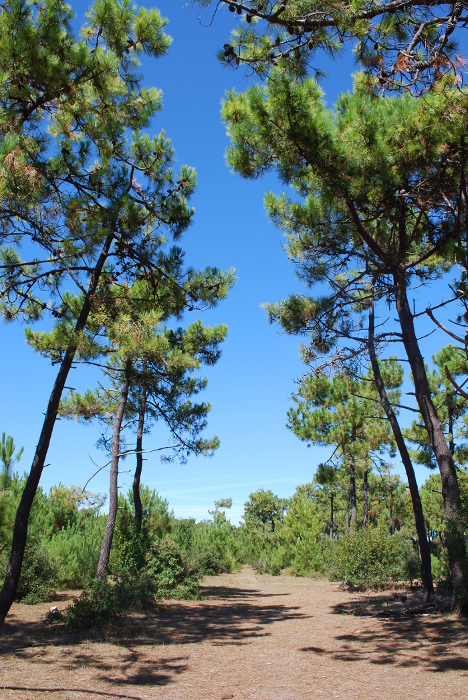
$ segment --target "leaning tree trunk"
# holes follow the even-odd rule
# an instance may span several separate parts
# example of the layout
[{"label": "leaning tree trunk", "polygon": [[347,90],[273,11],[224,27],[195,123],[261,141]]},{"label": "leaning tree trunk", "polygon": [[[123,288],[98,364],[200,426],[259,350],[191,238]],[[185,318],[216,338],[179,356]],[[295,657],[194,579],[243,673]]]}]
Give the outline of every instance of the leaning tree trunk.
[{"label": "leaning tree trunk", "polygon": [[414,327],[413,318],[408,303],[406,285],[406,270],[402,264],[393,273],[397,311],[404,345],[413,376],[416,398],[438,465],[441,476],[447,535],[447,547],[451,578],[453,588],[452,609],[460,614],[468,615],[468,564],[463,526],[460,511],[461,502],[455,464],[446,441],[440,421],[433,403],[423,360],[419,347]]},{"label": "leaning tree trunk", "polygon": [[113,429],[109,497],[109,509],[104,536],[101,548],[99,560],[96,572],[97,577],[107,577],[110,554],[115,528],[118,506],[118,472],[120,453],[120,436],[123,419],[128,398],[132,360],[127,358],[124,373],[124,378],[119,405],[115,416]]},{"label": "leaning tree trunk", "polygon": [[139,410],[139,417],[137,433],[136,450],[136,467],[133,482],[133,494],[135,521],[136,532],[139,534],[142,526],[143,512],[140,491],[140,485],[143,462],[142,443],[145,419],[146,405],[146,394],[144,390],[142,397]]},{"label": "leaning tree trunk", "polygon": [[76,323],[73,336],[61,363],[49,400],[40,436],[28,478],[16,513],[9,562],[7,568],[3,587],[0,593],[0,625],[3,625],[6,616],[15,598],[20,578],[26,543],[30,510],[39,484],[53,431],[63,390],[77,350],[79,335],[85,328],[92,305],[92,301],[98,285],[103,267],[107,259],[115,234],[110,234],[105,240],[102,250],[90,279],[86,296]]},{"label": "leaning tree trunk", "polygon": [[425,523],[422,505],[413,465],[396,416],[388,397],[381,374],[379,365],[375,351],[375,341],[374,332],[375,328],[374,305],[374,300],[372,295],[369,310],[369,337],[368,350],[375,383],[381,404],[389,421],[406,474],[410,493],[418,538],[421,561],[420,571],[425,605],[434,601],[434,588],[432,576],[430,550]]}]

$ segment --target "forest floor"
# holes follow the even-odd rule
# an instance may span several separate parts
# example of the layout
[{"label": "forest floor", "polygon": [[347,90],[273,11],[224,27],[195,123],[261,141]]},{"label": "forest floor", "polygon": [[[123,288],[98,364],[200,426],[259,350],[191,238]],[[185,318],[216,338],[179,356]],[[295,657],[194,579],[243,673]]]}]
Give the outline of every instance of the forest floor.
[{"label": "forest floor", "polygon": [[[408,614],[420,604],[418,591],[387,591],[369,594],[349,593],[330,581],[258,575],[247,566],[239,573],[204,579],[202,600],[194,602],[165,602],[150,612],[135,611],[117,628],[84,636],[65,634],[62,625],[45,625],[44,616],[51,604],[35,606],[15,605],[7,619],[7,634],[0,638],[0,697],[4,700],[32,700],[44,696],[51,700],[231,700],[303,700],[308,699],[411,700],[460,700],[468,696],[468,623],[448,614]],[[54,604],[63,610],[71,598],[69,593],[59,595]]]}]

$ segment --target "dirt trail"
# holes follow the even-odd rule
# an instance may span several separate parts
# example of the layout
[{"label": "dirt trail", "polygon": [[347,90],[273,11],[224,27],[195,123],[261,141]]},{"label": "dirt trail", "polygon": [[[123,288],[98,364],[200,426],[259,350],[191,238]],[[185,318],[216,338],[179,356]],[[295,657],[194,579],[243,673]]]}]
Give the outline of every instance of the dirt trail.
[{"label": "dirt trail", "polygon": [[[9,620],[11,634],[0,639],[0,697],[4,700],[32,700],[44,695],[51,700],[117,700],[297,700],[345,698],[368,700],[461,700],[468,697],[468,624],[450,616],[384,617],[390,608],[401,609],[419,602],[411,598],[395,600],[387,591],[367,597],[342,591],[337,584],[289,577],[258,576],[247,566],[241,573],[205,579],[203,600],[195,603],[168,602],[151,613],[134,612],[121,627],[86,639],[65,635],[62,629],[44,626],[42,617],[49,606],[14,606]],[[358,607],[362,615],[346,614]],[[64,598],[56,603],[62,609],[66,603]]]}]

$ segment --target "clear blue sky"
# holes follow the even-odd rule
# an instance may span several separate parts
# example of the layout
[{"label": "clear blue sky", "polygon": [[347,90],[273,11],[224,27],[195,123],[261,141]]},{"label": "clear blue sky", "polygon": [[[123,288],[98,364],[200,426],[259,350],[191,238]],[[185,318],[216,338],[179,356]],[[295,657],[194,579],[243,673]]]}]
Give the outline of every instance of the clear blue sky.
[{"label": "clear blue sky", "polygon": [[[282,497],[292,496],[297,485],[311,480],[317,464],[329,456],[330,450],[306,447],[285,428],[289,397],[303,369],[297,350],[298,340],[280,334],[278,329],[267,324],[262,302],[279,300],[300,287],[282,249],[281,234],[266,220],[262,196],[267,189],[280,189],[273,179],[248,182],[228,171],[223,157],[228,141],[219,115],[221,99],[228,88],[246,89],[250,82],[242,73],[222,68],[215,55],[228,37],[235,18],[230,12],[220,12],[211,27],[205,27],[198,21],[198,10],[183,0],[163,0],[156,5],[169,20],[167,31],[174,39],[167,57],[145,63],[143,69],[146,82],[164,90],[164,107],[154,123],[154,132],[164,129],[173,142],[177,163],[194,165],[198,174],[198,188],[193,200],[196,211],[194,222],[182,242],[189,263],[199,268],[208,265],[236,269],[237,283],[227,300],[201,318],[206,324],[225,323],[230,327],[220,362],[206,372],[210,383],[202,398],[213,404],[206,435],[218,435],[222,445],[213,458],[191,458],[186,465],[163,465],[156,454],[147,454],[142,480],[167,498],[177,517],[207,518],[215,499],[232,497],[231,521],[238,522],[249,494],[259,488],[270,489]],[[19,470],[29,470],[56,370],[26,346],[23,328],[19,324],[1,327],[2,403],[0,409],[0,430],[13,435],[16,443],[25,447]],[[56,426],[41,484],[47,490],[52,484],[84,484],[97,469],[94,463],[103,464],[108,458],[94,446],[99,435],[98,428],[61,420]],[[339,92],[351,88],[352,58],[349,54],[327,68],[330,75],[323,83],[329,105],[333,104]],[[67,385],[82,388],[93,385],[93,374],[84,367],[73,370]],[[101,471],[88,486],[96,492],[107,493],[107,471]],[[133,457],[122,463],[121,489],[130,487]],[[145,440],[147,449],[158,448],[165,439],[157,430]],[[445,341],[432,342],[426,346],[428,359]],[[82,1],[70,3],[78,13],[87,8]],[[211,14],[204,12],[201,20],[208,25]],[[420,483],[428,473],[419,472]]]}]

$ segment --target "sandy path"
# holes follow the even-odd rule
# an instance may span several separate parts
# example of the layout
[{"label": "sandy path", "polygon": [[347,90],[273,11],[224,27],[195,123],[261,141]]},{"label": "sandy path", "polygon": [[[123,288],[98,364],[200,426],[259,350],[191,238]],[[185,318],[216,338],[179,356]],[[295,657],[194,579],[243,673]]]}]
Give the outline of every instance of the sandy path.
[{"label": "sandy path", "polygon": [[361,700],[462,700],[468,697],[468,624],[452,617],[433,616],[383,619],[371,614],[378,610],[407,606],[409,601],[395,603],[388,594],[375,594],[367,600],[366,616],[343,614],[343,606],[362,602],[362,596],[348,594],[330,582],[286,577],[257,576],[247,566],[241,573],[205,579],[204,600],[194,603],[166,603],[151,614],[135,612],[124,625],[107,634],[84,640],[64,635],[60,629],[44,627],[40,619],[48,606],[15,606],[10,620],[13,633],[0,639],[0,697],[4,700],[29,700],[43,695],[52,700],[100,698],[134,700],[302,700],[316,698],[355,698]]}]

